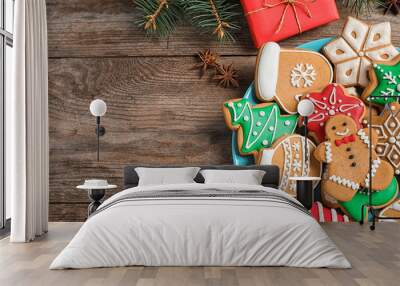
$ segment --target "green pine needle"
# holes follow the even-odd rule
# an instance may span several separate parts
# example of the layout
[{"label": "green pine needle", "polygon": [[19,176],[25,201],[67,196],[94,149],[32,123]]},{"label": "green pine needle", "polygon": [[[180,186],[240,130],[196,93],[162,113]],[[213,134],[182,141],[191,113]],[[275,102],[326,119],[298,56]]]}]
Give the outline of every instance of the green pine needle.
[{"label": "green pine needle", "polygon": [[381,0],[343,0],[343,4],[347,7],[350,7],[352,13],[355,13],[356,16],[365,15],[370,15],[373,10],[373,9],[377,7],[380,1]]},{"label": "green pine needle", "polygon": [[233,3],[226,0],[180,0],[184,8],[185,15],[192,23],[196,27],[197,27],[204,32],[213,34],[220,42],[229,41],[234,41],[235,35],[240,29],[240,20],[242,16],[241,7],[238,3]]},{"label": "green pine needle", "polygon": [[160,0],[134,0],[138,10],[142,16],[136,21],[137,25],[142,28],[146,31],[147,35],[155,35],[161,38],[169,36],[175,29],[176,26],[182,17],[182,10],[177,0],[170,0],[166,1]]}]

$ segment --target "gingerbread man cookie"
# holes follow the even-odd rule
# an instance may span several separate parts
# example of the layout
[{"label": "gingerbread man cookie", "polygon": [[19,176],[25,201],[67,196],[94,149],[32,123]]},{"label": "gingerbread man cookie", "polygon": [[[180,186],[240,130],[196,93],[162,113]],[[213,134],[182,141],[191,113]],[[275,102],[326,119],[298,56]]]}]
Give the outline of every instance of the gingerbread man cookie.
[{"label": "gingerbread man cookie", "polygon": [[256,162],[258,158],[259,151],[264,148],[269,148],[278,139],[283,136],[292,134],[296,128],[298,116],[296,115],[280,115],[280,110],[277,104],[273,103],[268,103],[253,105],[246,99],[234,99],[223,104],[223,109],[226,125],[232,130],[238,131],[237,138],[238,148],[241,154],[246,155],[254,155]]},{"label": "gingerbread man cookie", "polygon": [[378,105],[385,105],[385,104],[397,101],[400,97],[400,54],[390,61],[380,62],[374,62],[369,71],[370,82],[368,86],[364,89],[362,96],[363,100],[367,101],[371,100],[372,103]]},{"label": "gingerbread man cookie", "polygon": [[377,61],[389,61],[399,54],[397,50],[391,43],[391,27],[389,22],[385,22],[373,25],[369,25],[359,20],[349,16],[340,36],[329,43],[322,49],[326,56],[335,66],[335,82],[339,83],[345,86],[358,86],[365,87],[369,83],[368,74],[368,70],[372,62]]},{"label": "gingerbread man cookie", "polygon": [[307,93],[312,90],[317,90],[321,89],[331,82],[333,77],[333,71],[331,66],[327,59],[321,54],[316,52],[298,49],[281,49],[277,43],[270,42],[264,45],[259,52],[257,58],[255,77],[255,85],[257,98],[263,102],[276,101],[283,110],[290,114],[296,114],[299,97]]},{"label": "gingerbread man cookie", "polygon": [[[327,140],[319,145],[314,153],[315,158],[320,161],[327,163],[327,172],[324,184],[324,190],[329,195],[341,202],[350,201],[361,187],[368,187],[370,182],[369,171],[369,145],[376,146],[377,141],[377,137],[373,129],[372,132],[372,139],[368,137],[368,129],[358,129],[357,124],[352,118],[346,115],[340,114],[332,117],[328,120],[325,126],[325,131]],[[394,172],[390,164],[385,161],[380,159],[374,150],[372,150],[372,189],[377,191],[384,190],[391,183]]]},{"label": "gingerbread man cookie", "polygon": [[[293,196],[296,196],[296,181],[289,181],[290,177],[306,176],[315,177],[321,177],[322,168],[322,164],[318,161],[312,155],[316,147],[314,143],[309,139],[297,134],[292,134],[294,135],[285,136],[276,141],[271,148],[261,150],[259,158],[257,163],[260,165],[275,165],[279,167],[280,173],[280,180],[279,189],[284,191]],[[317,185],[319,183],[315,180],[314,189]],[[307,147],[307,152],[305,152],[306,145]],[[307,144],[305,143],[307,139]]]},{"label": "gingerbread man cookie", "polygon": [[358,128],[360,128],[365,111],[365,105],[359,98],[346,94],[344,89],[341,85],[335,84],[330,84],[321,92],[314,92],[307,95],[304,97],[314,102],[314,113],[308,117],[308,122],[307,127],[310,132],[310,134],[317,142],[321,142],[325,140],[325,125],[329,118],[338,114],[344,114],[354,119]]},{"label": "gingerbread man cookie", "polygon": [[396,102],[391,104],[385,109],[381,115],[372,116],[371,121],[371,127],[375,130],[377,134],[378,142],[375,149],[378,155],[382,159],[384,159],[390,163],[394,169],[396,175],[400,175],[400,104]]}]

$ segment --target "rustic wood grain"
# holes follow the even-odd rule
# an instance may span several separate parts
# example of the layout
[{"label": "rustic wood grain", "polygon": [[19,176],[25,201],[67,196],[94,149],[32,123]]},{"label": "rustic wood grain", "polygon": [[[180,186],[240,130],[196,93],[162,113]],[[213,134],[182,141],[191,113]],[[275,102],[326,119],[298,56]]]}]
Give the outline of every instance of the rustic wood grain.
[{"label": "rustic wood grain", "polygon": [[0,285],[60,286],[83,285],[121,285],[142,286],[146,285],[169,286],[185,286],[189,285],[208,286],[215,285],[238,286],[265,286],[269,285],[280,286],[343,285],[350,286],[371,285],[398,286],[398,274],[400,270],[400,243],[400,224],[387,222],[379,224],[375,232],[371,232],[366,225],[362,226],[355,224],[323,224],[322,226],[331,238],[352,264],[352,269],[297,268],[283,267],[144,267],[140,266],[90,269],[80,270],[48,270],[49,265],[52,261],[68,243],[80,227],[82,223],[49,223],[49,233],[28,244],[10,243],[8,238],[0,240]]},{"label": "rustic wood grain", "polygon": [[[247,26],[243,17],[243,28],[235,43],[221,45],[206,35],[201,35],[187,23],[183,23],[170,37],[160,40],[156,38],[146,38],[142,29],[137,27],[134,22],[140,16],[135,9],[135,5],[132,0],[47,0],[48,29],[49,45],[49,57],[116,57],[129,56],[133,57],[144,56],[185,56],[195,54],[198,50],[211,47],[222,55],[255,55],[257,51],[253,47]],[[282,42],[284,46],[293,47],[305,42],[323,37],[330,37],[338,34],[349,12],[347,9],[342,8],[341,1],[337,1],[340,9],[341,19],[337,21],[291,38]],[[368,17],[362,17],[370,22],[391,21],[393,31],[392,35],[395,43],[400,43],[400,18],[390,15],[384,16],[378,12]]]},{"label": "rustic wood grain", "polygon": [[[129,164],[222,164],[231,162],[230,132],[225,126],[221,110],[222,103],[229,98],[241,97],[253,78],[256,51],[253,47],[246,24],[235,43],[221,45],[187,25],[181,25],[170,37],[161,40],[144,36],[143,30],[137,27],[134,23],[138,16],[132,0],[47,0],[49,63],[50,170],[50,220],[84,220],[86,216],[85,208],[89,201],[86,192],[74,189],[86,178],[104,178],[122,187],[122,168]],[[210,47],[221,54],[223,63],[233,63],[240,71],[242,86],[238,89],[223,89],[210,82],[208,76],[200,79],[197,72],[190,69],[196,61],[195,55],[197,51]],[[89,102],[95,98],[102,98],[107,102],[108,110],[102,121],[107,133],[101,140],[101,162],[96,162],[95,120],[88,111]],[[340,31],[348,11],[340,7],[341,20],[305,33],[282,42],[282,46],[294,46],[317,38],[333,36]],[[392,22],[394,44],[400,45],[400,18],[375,13],[368,19],[373,22],[388,20]]]}]

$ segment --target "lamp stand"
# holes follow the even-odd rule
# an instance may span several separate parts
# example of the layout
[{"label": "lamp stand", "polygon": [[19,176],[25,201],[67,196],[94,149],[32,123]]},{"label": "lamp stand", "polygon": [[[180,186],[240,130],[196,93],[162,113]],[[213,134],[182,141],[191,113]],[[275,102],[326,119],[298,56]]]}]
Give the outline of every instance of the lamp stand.
[{"label": "lamp stand", "polygon": [[105,129],[104,127],[100,125],[100,116],[96,116],[96,127],[97,145],[97,160],[99,163],[100,143],[100,136],[103,136],[105,133]]}]

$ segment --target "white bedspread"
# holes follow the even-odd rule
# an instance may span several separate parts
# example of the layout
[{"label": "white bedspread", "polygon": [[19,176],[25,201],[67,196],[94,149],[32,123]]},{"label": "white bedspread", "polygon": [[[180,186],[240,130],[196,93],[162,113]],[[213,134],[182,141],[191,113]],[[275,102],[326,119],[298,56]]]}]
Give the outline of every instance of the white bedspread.
[{"label": "white bedspread", "polygon": [[262,190],[294,200],[281,191],[260,186],[216,184],[185,184],[131,188],[117,194],[103,203],[99,210],[103,209],[85,222],[79,231],[68,245],[51,264],[50,269],[104,267],[135,265],[158,266],[276,266],[350,268],[350,264],[341,252],[314,219],[291,205],[257,198],[239,198],[231,197],[221,198],[207,197],[157,198],[133,200],[120,200],[133,192],[176,190],[196,190],[205,192],[210,188],[221,191],[228,190]]}]

